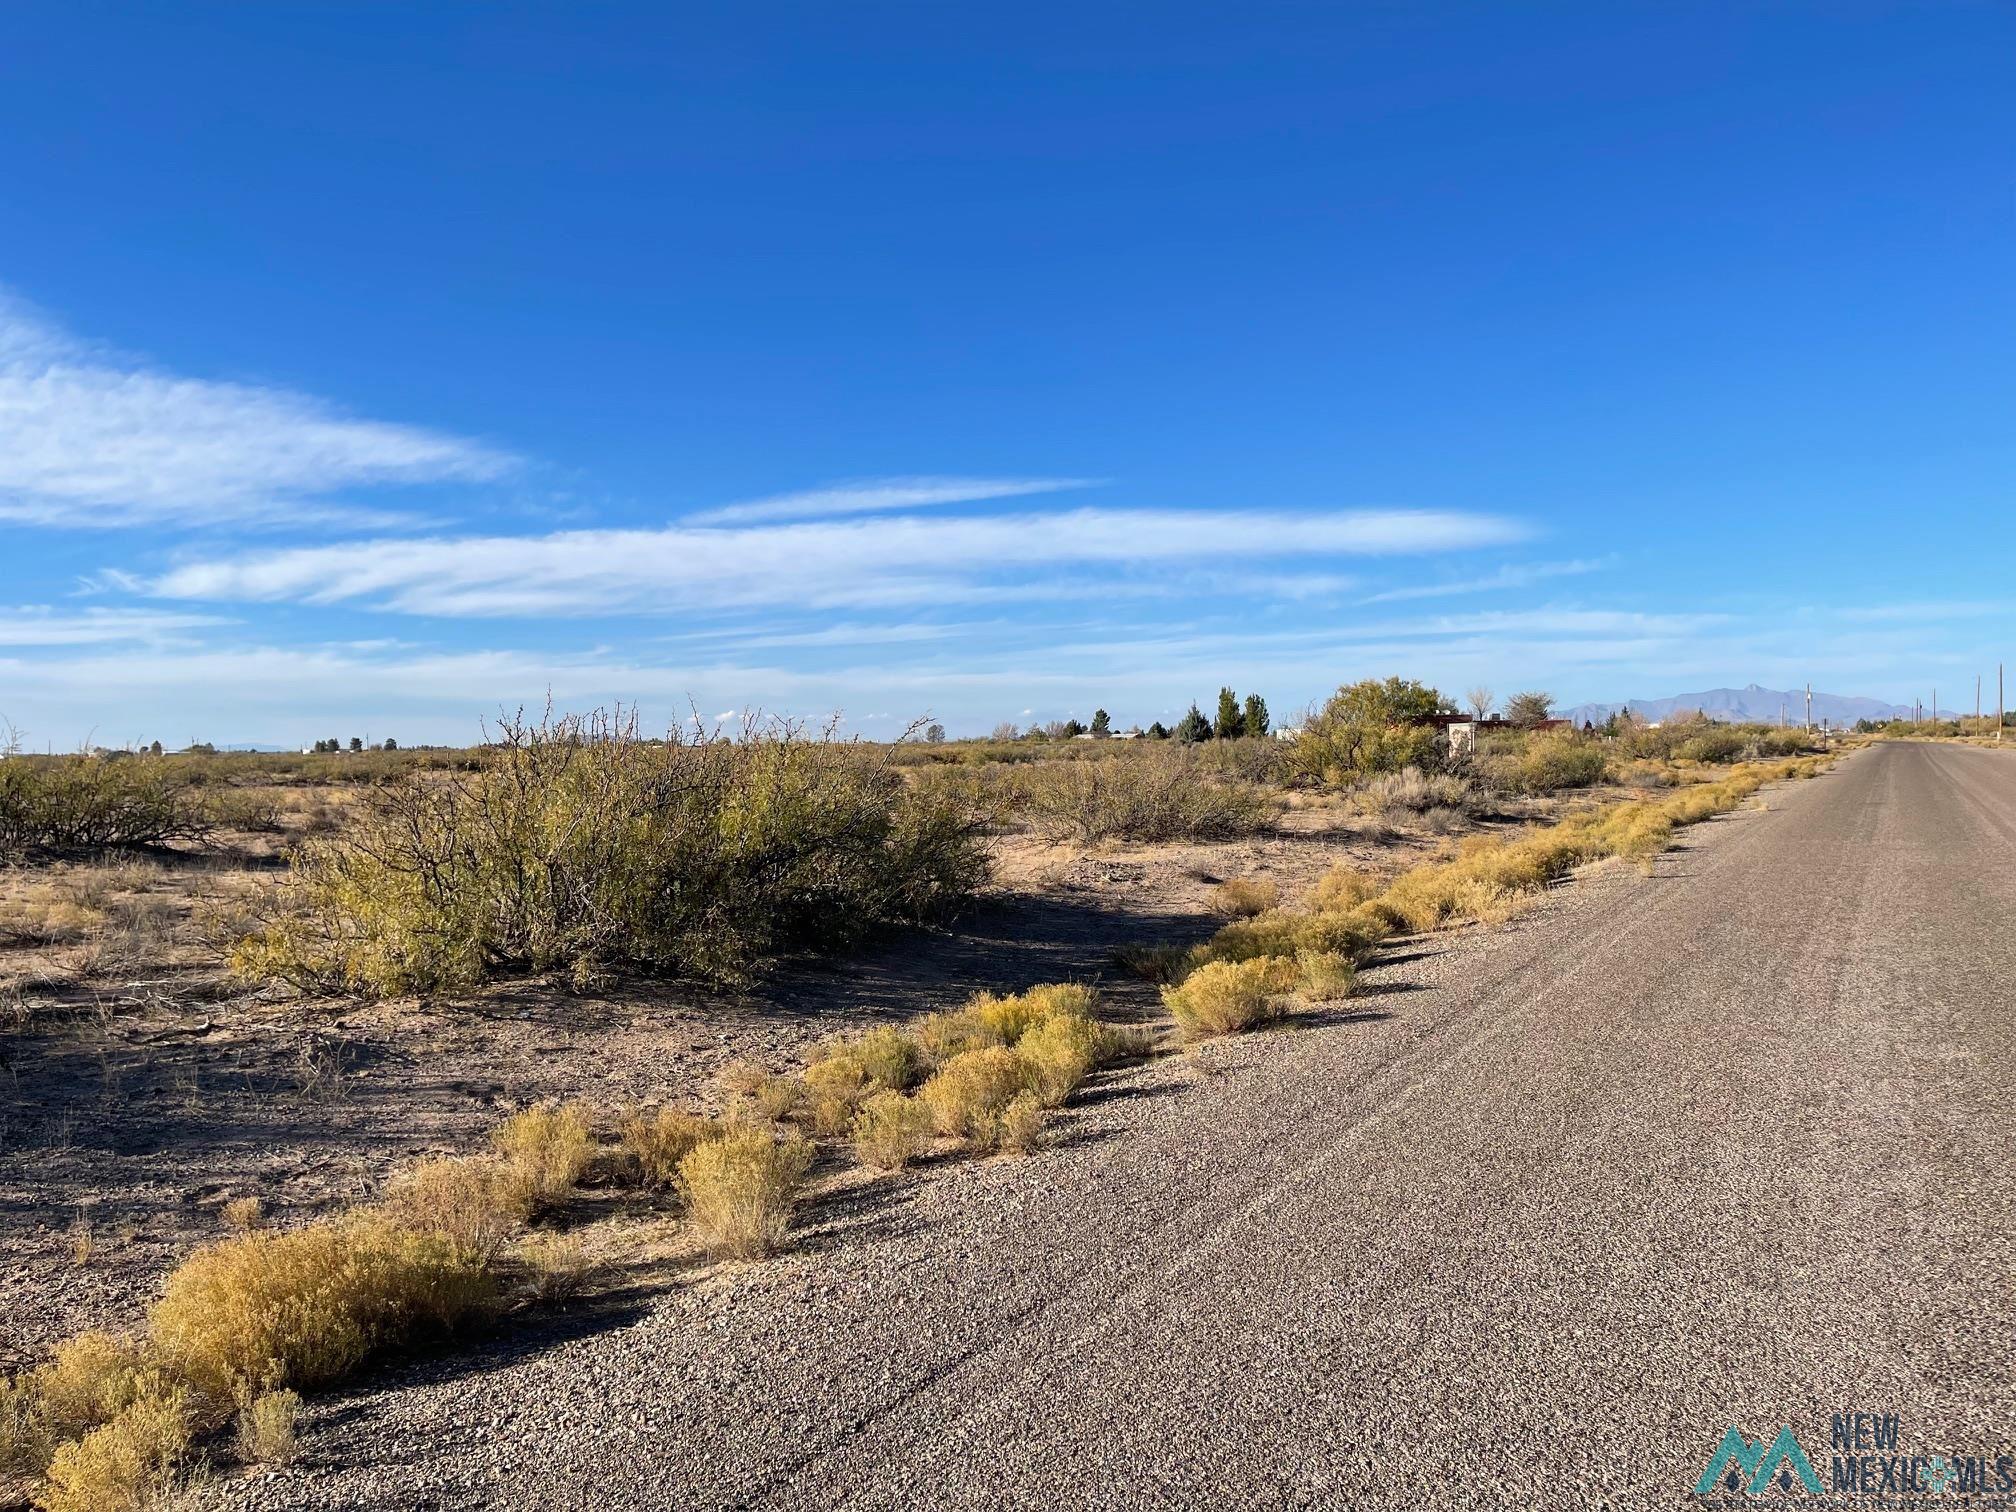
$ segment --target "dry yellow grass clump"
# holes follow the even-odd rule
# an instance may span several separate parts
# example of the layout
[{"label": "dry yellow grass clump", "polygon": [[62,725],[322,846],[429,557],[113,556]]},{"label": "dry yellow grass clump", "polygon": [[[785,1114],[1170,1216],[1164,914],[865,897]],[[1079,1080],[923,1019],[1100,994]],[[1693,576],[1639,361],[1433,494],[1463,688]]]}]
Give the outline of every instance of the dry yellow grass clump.
[{"label": "dry yellow grass clump", "polygon": [[1186,1038],[1195,1039],[1238,1032],[1282,1015],[1285,998],[1298,983],[1295,962],[1268,955],[1240,961],[1212,961],[1195,969],[1179,985],[1163,988],[1162,1000]]},{"label": "dry yellow grass clump", "polygon": [[1100,1061],[1106,1042],[1099,1025],[1083,1012],[1060,1012],[1036,1022],[1019,1037],[1014,1052],[1022,1063],[1028,1090],[1043,1108],[1055,1108],[1065,1103]]},{"label": "dry yellow grass clump", "polygon": [[958,1139],[977,1149],[993,1149],[1001,1143],[1001,1118],[1010,1103],[1027,1088],[1027,1064],[1009,1048],[998,1046],[965,1051],[949,1060],[925,1084],[918,1095],[932,1115],[939,1134]]},{"label": "dry yellow grass clump", "polygon": [[617,1120],[621,1148],[629,1158],[644,1186],[669,1190],[677,1184],[680,1165],[694,1149],[725,1132],[725,1124],[677,1109],[636,1107],[624,1111]]},{"label": "dry yellow grass clump", "polygon": [[586,1112],[572,1105],[540,1105],[515,1114],[496,1130],[492,1138],[499,1154],[525,1178],[535,1210],[563,1200],[580,1181],[598,1150]]},{"label": "dry yellow grass clump", "polygon": [[849,1037],[830,1038],[814,1048],[803,1076],[806,1116],[817,1133],[839,1136],[850,1128],[860,1107],[875,1092],[903,1092],[915,1081],[927,1054],[917,1041],[899,1029],[884,1026]]},{"label": "dry yellow grass clump", "polygon": [[1214,911],[1227,918],[1242,918],[1262,913],[1278,905],[1280,897],[1277,885],[1270,880],[1251,878],[1231,878],[1213,888],[1209,901]]},{"label": "dry yellow grass clump", "polygon": [[238,1416],[236,1439],[239,1458],[248,1465],[287,1465],[298,1455],[298,1420],[302,1405],[302,1398],[290,1388],[259,1393],[242,1407]]},{"label": "dry yellow grass clump", "polygon": [[758,1129],[732,1129],[692,1150],[680,1163],[680,1178],[694,1230],[715,1253],[734,1258],[754,1258],[783,1246],[798,1199],[799,1189],[814,1157],[810,1143],[798,1138],[780,1139]]},{"label": "dry yellow grass clump", "polygon": [[163,1389],[136,1398],[103,1425],[56,1449],[47,1469],[47,1481],[36,1501],[45,1512],[139,1512],[159,1505],[174,1488],[192,1440],[192,1426],[185,1392]]},{"label": "dry yellow grass clump", "polygon": [[391,1190],[385,1211],[406,1228],[441,1235],[481,1266],[491,1266],[522,1225],[532,1216],[536,1206],[532,1177],[517,1166],[495,1159],[440,1157],[421,1161]]},{"label": "dry yellow grass clump", "polygon": [[444,1234],[407,1229],[383,1214],[366,1213],[285,1232],[259,1232],[227,1239],[196,1253],[172,1274],[147,1323],[150,1349],[209,1409],[227,1407],[248,1386],[329,1384],[350,1372],[373,1350],[425,1331],[446,1329],[495,1307],[496,1283],[480,1259]]},{"label": "dry yellow grass clump", "polygon": [[897,1092],[880,1092],[866,1099],[852,1126],[852,1145],[863,1165],[879,1171],[898,1171],[930,1150],[936,1124],[930,1107],[920,1100]]}]

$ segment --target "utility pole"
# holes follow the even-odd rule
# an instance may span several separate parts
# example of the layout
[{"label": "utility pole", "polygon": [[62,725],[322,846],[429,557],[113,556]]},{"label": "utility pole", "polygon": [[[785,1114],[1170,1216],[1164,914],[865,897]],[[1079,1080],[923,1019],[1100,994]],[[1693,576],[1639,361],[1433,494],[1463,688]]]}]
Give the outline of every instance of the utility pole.
[{"label": "utility pole", "polygon": [[1812,695],[1810,681],[1805,688],[1805,728],[1810,733],[1812,726]]},{"label": "utility pole", "polygon": [[1998,744],[2002,742],[2002,734],[2005,717],[2003,683],[2003,669],[2002,664],[1998,662],[1998,719],[1996,733],[1996,740]]}]

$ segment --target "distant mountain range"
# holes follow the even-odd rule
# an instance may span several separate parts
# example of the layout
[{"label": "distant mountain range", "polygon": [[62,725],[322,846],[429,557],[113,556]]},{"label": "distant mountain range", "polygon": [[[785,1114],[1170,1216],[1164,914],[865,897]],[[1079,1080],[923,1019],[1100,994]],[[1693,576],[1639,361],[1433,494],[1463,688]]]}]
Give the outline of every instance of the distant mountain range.
[{"label": "distant mountain range", "polygon": [[[1721,722],[1777,724],[1782,711],[1787,723],[1800,723],[1807,717],[1804,690],[1772,690],[1753,684],[1741,689],[1721,688],[1654,699],[1634,698],[1619,704],[1586,703],[1565,711],[1560,716],[1580,725],[1586,721],[1599,724],[1627,707],[1633,715],[1651,722],[1664,722],[1675,715],[1699,710]],[[1881,720],[1912,715],[1911,709],[1871,698],[1814,692],[1812,696],[1812,718],[1816,723],[1824,720],[1831,726],[1851,725],[1858,719]]]}]

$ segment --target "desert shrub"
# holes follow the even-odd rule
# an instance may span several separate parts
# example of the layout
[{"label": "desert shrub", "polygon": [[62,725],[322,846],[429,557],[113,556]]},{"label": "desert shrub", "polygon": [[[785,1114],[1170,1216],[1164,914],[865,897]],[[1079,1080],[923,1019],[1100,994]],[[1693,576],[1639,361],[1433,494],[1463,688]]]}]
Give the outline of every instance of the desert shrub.
[{"label": "desert shrub", "polygon": [[1296,989],[1302,996],[1316,1002],[1331,1001],[1346,998],[1351,994],[1355,981],[1355,967],[1350,957],[1342,952],[1303,949],[1296,953],[1297,974]]},{"label": "desert shrub", "polygon": [[21,1383],[20,1411],[31,1417],[44,1461],[57,1442],[75,1439],[110,1420],[160,1382],[158,1364],[140,1343],[95,1329],[72,1336],[58,1345],[50,1361],[33,1371]]},{"label": "desert shrub", "polygon": [[678,1109],[637,1107],[625,1110],[618,1118],[619,1143],[645,1185],[666,1190],[676,1185],[681,1164],[695,1149],[727,1132],[721,1123]]},{"label": "desert shrub", "polygon": [[0,1377],[0,1484],[5,1478],[28,1479],[43,1474],[56,1443],[43,1413],[41,1401],[31,1378],[11,1379]]},{"label": "desert shrub", "polygon": [[1209,961],[1190,974],[1180,985],[1162,989],[1163,1003],[1187,1038],[1200,1038],[1237,1032],[1280,1016],[1283,997],[1296,987],[1296,963],[1272,955],[1241,961]]},{"label": "desert shrub", "polygon": [[828,1062],[843,1062],[854,1068],[871,1089],[881,1091],[903,1091],[911,1085],[921,1068],[923,1053],[916,1040],[902,1030],[892,1026],[881,1026],[850,1036],[829,1038],[814,1048],[809,1057],[812,1068]]},{"label": "desert shrub", "polygon": [[1608,762],[1603,748],[1594,740],[1570,731],[1528,736],[1516,754],[1493,759],[1486,768],[1494,782],[1510,791],[1538,795],[1591,786],[1605,780]]},{"label": "desert shrub", "polygon": [[1341,953],[1355,960],[1364,957],[1383,934],[1354,911],[1304,912],[1283,908],[1226,925],[1218,931],[1207,945],[1192,953],[1193,963],[1244,961],[1272,957],[1291,958],[1305,950]]},{"label": "desert shrub", "polygon": [[1309,904],[1318,911],[1331,912],[1349,911],[1378,894],[1379,885],[1374,879],[1342,862],[1328,869],[1309,894]]},{"label": "desert shrub", "polygon": [[1076,1012],[1054,1014],[1031,1026],[1018,1040],[1014,1051],[1023,1064],[1027,1087],[1041,1105],[1049,1109],[1062,1105],[1098,1064],[1104,1043],[1101,1027],[1089,1017]]},{"label": "desert shrub", "polygon": [[564,1302],[578,1295],[588,1283],[598,1267],[583,1242],[575,1236],[557,1233],[543,1233],[532,1236],[518,1248],[517,1257],[523,1267],[527,1294],[535,1300],[546,1303]]},{"label": "desert shrub", "polygon": [[504,1159],[524,1176],[535,1209],[552,1205],[564,1199],[579,1183],[598,1149],[585,1111],[570,1105],[541,1105],[523,1110],[509,1118],[493,1133],[493,1142]]},{"label": "desert shrub", "polygon": [[153,1349],[202,1402],[219,1408],[234,1402],[245,1387],[317,1386],[343,1378],[372,1352],[423,1330],[448,1328],[495,1305],[495,1283],[479,1259],[442,1234],[409,1230],[381,1216],[367,1214],[284,1232],[258,1232],[227,1239],[199,1251],[177,1268],[149,1313],[148,1334]]},{"label": "desert shrub", "polygon": [[862,1164],[881,1171],[899,1170],[928,1151],[934,1134],[934,1119],[930,1108],[919,1100],[901,1093],[884,1091],[867,1098],[852,1125],[852,1143]]},{"label": "desert shrub", "polygon": [[209,811],[186,766],[145,759],[129,758],[15,756],[0,762],[0,853],[105,849],[126,846],[153,846],[205,837],[211,827]]},{"label": "desert shrub", "polygon": [[680,1181],[695,1230],[714,1253],[737,1258],[753,1258],[782,1247],[813,1152],[810,1144],[798,1139],[780,1140],[761,1130],[735,1129],[697,1147],[680,1162]]},{"label": "desert shrub", "polygon": [[1015,1052],[1002,1046],[969,1050],[951,1058],[925,1082],[918,1096],[932,1114],[938,1133],[960,1139],[976,1149],[996,1148],[1001,1138],[1001,1115],[1014,1098],[1026,1089],[1027,1065]]},{"label": "desert shrub", "polygon": [[1744,750],[1748,743],[1742,733],[1730,728],[1718,728],[1705,731],[1686,740],[1675,747],[1672,754],[1678,759],[1707,763],[1725,763],[1735,760]]},{"label": "desert shrub", "polygon": [[1049,1115],[1046,1106],[1033,1093],[1025,1092],[1014,1097],[1002,1111],[998,1123],[998,1144],[1001,1149],[1018,1154],[1029,1154],[1041,1145],[1047,1129]]},{"label": "desert shrub", "polygon": [[725,1067],[718,1077],[718,1083],[729,1096],[746,1105],[746,1111],[759,1121],[774,1124],[790,1117],[800,1109],[805,1096],[805,1086],[794,1077],[778,1074],[747,1060],[736,1060]]},{"label": "desert shrub", "polygon": [[849,1127],[857,1110],[874,1088],[862,1063],[850,1055],[838,1054],[814,1062],[802,1075],[806,1093],[803,1105],[804,1116],[816,1133],[829,1136],[840,1134]]},{"label": "desert shrub", "polygon": [[239,1232],[245,1232],[262,1226],[265,1216],[262,1200],[255,1196],[246,1196],[225,1201],[220,1210],[220,1220],[226,1228]]},{"label": "desert shrub", "polygon": [[302,1405],[302,1398],[290,1388],[259,1393],[241,1408],[237,1422],[236,1445],[239,1458],[244,1464],[282,1466],[292,1463],[298,1456],[298,1421]]},{"label": "desert shrub", "polygon": [[1252,783],[1216,776],[1188,749],[1131,750],[1125,758],[1043,764],[1017,774],[1024,812],[1036,833],[1050,838],[1086,841],[1118,839],[1146,842],[1229,839],[1257,833],[1271,826],[1279,812],[1275,800]]},{"label": "desert shrub", "polygon": [[1277,906],[1279,902],[1279,889],[1271,880],[1251,878],[1232,878],[1214,888],[1209,901],[1214,912],[1227,918],[1249,917]]},{"label": "desert shrub", "polygon": [[941,1065],[968,1051],[1002,1046],[1005,1042],[1000,1032],[981,1019],[970,1005],[954,1012],[936,1012],[925,1015],[915,1021],[913,1032],[930,1065]]},{"label": "desert shrub", "polygon": [[480,1266],[489,1267],[524,1223],[533,1215],[538,1203],[534,1180],[523,1167],[497,1160],[442,1157],[420,1161],[389,1193],[385,1211],[403,1227],[441,1236]]},{"label": "desert shrub", "polygon": [[1088,987],[1072,982],[1034,986],[1021,994],[1003,997],[983,992],[966,1009],[998,1036],[1000,1044],[1015,1045],[1031,1029],[1049,1019],[1063,1015],[1090,1016],[1096,1004],[1096,994]]},{"label": "desert shrub", "polygon": [[102,1426],[56,1449],[47,1470],[47,1482],[36,1500],[44,1512],[141,1512],[160,1505],[171,1493],[193,1437],[187,1400],[183,1392],[162,1390],[138,1398]]},{"label": "desert shrub", "polygon": [[496,972],[628,966],[732,982],[786,951],[839,949],[889,924],[935,918],[964,900],[985,876],[986,858],[972,817],[952,802],[912,791],[892,764],[861,744],[808,738],[785,727],[732,742],[647,741],[622,716],[507,723],[498,749],[475,771],[426,776],[405,772],[372,789],[346,832],[303,844],[280,912],[233,954],[234,968],[249,978],[276,977],[307,988],[380,994],[464,988]]},{"label": "desert shrub", "polygon": [[1447,711],[1448,703],[1435,689],[1397,678],[1369,680],[1343,687],[1305,721],[1291,748],[1292,765],[1299,776],[1340,787],[1372,774],[1397,772],[1410,767],[1431,772],[1447,764],[1447,736],[1436,726],[1413,723],[1416,719]]},{"label": "desert shrub", "polygon": [[1362,812],[1394,818],[1425,814],[1433,810],[1447,809],[1466,814],[1476,799],[1469,779],[1453,773],[1425,770],[1411,766],[1396,772],[1381,773],[1366,778],[1352,795],[1352,803]]},{"label": "desert shrub", "polygon": [[1264,785],[1279,785],[1293,773],[1292,753],[1287,742],[1265,737],[1254,738],[1250,731],[1247,739],[1211,740],[1195,747],[1196,759],[1207,769],[1248,782]]}]

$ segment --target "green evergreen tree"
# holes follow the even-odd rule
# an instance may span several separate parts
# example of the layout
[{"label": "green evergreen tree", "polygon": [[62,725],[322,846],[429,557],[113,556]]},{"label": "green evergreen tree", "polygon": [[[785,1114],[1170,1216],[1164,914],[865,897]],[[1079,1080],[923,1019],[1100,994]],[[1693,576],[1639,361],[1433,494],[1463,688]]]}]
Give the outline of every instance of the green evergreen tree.
[{"label": "green evergreen tree", "polygon": [[1185,743],[1194,743],[1209,739],[1212,735],[1212,725],[1194,703],[1173,731],[1174,738]]},{"label": "green evergreen tree", "polygon": [[1091,723],[1090,732],[1095,736],[1103,738],[1109,736],[1111,732],[1109,712],[1101,708],[1096,710]]},{"label": "green evergreen tree", "polygon": [[1161,740],[1170,738],[1171,731],[1158,720],[1150,725],[1145,733],[1148,738]]},{"label": "green evergreen tree", "polygon": [[1264,699],[1256,693],[1247,696],[1244,702],[1243,717],[1244,733],[1251,737],[1265,736],[1269,730],[1270,724],[1268,710]]},{"label": "green evergreen tree", "polygon": [[1240,704],[1236,694],[1230,687],[1222,687],[1219,694],[1216,717],[1213,726],[1213,735],[1219,739],[1236,739],[1244,733],[1244,722]]}]

